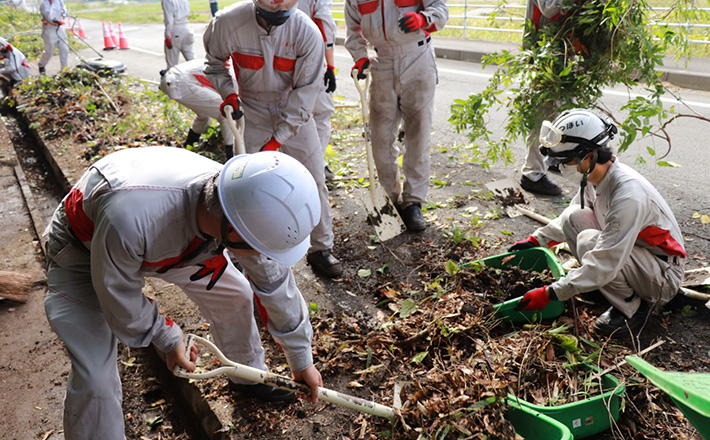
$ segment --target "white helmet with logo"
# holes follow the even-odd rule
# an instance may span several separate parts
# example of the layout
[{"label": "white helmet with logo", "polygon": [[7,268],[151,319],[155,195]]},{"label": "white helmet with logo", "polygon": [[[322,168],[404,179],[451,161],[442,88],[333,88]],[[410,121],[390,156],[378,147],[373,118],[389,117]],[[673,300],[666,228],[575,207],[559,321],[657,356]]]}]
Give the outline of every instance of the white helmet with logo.
[{"label": "white helmet with logo", "polygon": [[588,110],[582,109],[571,109],[562,113],[552,122],[544,121],[541,128],[539,138],[541,145],[541,151],[543,155],[548,156],[550,165],[584,159],[588,153],[598,148],[603,147],[611,140],[618,131],[616,126],[609,121]]},{"label": "white helmet with logo", "polygon": [[259,252],[286,265],[293,265],[304,256],[310,244],[309,235],[320,220],[321,209],[319,196],[316,184],[310,173],[300,162],[288,155],[278,152],[259,152],[252,154],[245,154],[234,157],[225,164],[219,176],[218,189],[219,200],[226,218],[248,245]]}]

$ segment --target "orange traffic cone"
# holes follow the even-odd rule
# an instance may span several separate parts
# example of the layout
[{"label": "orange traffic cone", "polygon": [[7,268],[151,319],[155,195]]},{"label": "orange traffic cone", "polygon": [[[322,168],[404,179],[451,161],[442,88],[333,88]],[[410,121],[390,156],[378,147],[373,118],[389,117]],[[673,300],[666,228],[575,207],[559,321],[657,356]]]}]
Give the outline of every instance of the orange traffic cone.
[{"label": "orange traffic cone", "polygon": [[79,18],[75,19],[77,20],[76,23],[78,27],[76,32],[80,38],[85,38],[88,36],[87,35],[81,23],[81,19]]},{"label": "orange traffic cone", "polygon": [[106,22],[102,20],[103,33],[104,41],[104,50],[111,50],[115,48],[115,46],[112,39],[107,26]]},{"label": "orange traffic cone", "polygon": [[119,21],[118,25],[119,45],[119,49],[128,49],[128,43],[122,28],[122,25]]},{"label": "orange traffic cone", "polygon": [[110,34],[114,47],[117,47],[119,43],[118,39],[114,31],[113,26],[111,21],[108,21],[108,27]]}]

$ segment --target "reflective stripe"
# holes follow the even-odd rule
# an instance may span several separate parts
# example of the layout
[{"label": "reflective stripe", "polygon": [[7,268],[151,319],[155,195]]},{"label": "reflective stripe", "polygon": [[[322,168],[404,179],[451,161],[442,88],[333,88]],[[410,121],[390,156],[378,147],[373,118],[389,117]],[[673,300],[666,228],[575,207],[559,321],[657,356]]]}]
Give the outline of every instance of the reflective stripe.
[{"label": "reflective stripe", "polygon": [[378,6],[378,0],[375,0],[371,1],[362,3],[358,3],[358,9],[359,13],[364,15],[369,14],[370,14],[376,11]]},{"label": "reflective stripe", "polygon": [[165,259],[157,262],[150,262],[145,260],[141,263],[143,267],[153,268],[158,267],[156,272],[163,273],[182,261],[190,259],[197,255],[208,242],[197,237],[194,237],[185,250],[179,256]]},{"label": "reflective stripe", "polygon": [[399,7],[411,7],[420,4],[420,0],[394,0],[395,5]]},{"label": "reflective stripe", "polygon": [[275,70],[286,72],[293,71],[296,63],[296,59],[292,59],[275,56],[274,58],[273,65]]},{"label": "reflective stripe", "polygon": [[638,237],[652,247],[657,247],[667,254],[674,256],[686,257],[686,252],[682,245],[677,242],[671,235],[669,231],[653,226],[648,226],[641,231]]},{"label": "reflective stripe", "polygon": [[239,52],[234,52],[232,55],[235,64],[242,68],[245,68],[253,70],[260,70],[264,65],[264,60],[262,56],[258,56],[238,53]]},{"label": "reflective stripe", "polygon": [[91,219],[88,218],[83,209],[83,200],[84,194],[77,188],[73,188],[71,190],[64,200],[64,208],[69,226],[76,238],[83,242],[89,242],[92,238],[94,230],[94,225]]},{"label": "reflective stripe", "polygon": [[207,79],[205,75],[201,74],[194,73],[193,75],[198,82],[198,83],[204,87],[210,88],[216,90],[212,83]]}]

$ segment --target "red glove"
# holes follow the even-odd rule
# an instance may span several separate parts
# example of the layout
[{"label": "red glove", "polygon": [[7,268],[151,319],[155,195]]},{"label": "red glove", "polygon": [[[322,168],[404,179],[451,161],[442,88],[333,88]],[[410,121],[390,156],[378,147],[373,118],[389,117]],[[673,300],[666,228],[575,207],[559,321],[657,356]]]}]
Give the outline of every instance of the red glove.
[{"label": "red glove", "polygon": [[229,105],[233,108],[232,113],[232,119],[236,120],[242,117],[243,113],[240,108],[240,103],[237,94],[232,94],[228,95],[224,102],[220,106],[220,113],[226,117],[225,111],[224,110],[225,106]]},{"label": "red glove", "polygon": [[53,20],[54,23],[58,25],[64,25],[64,21],[58,20]]},{"label": "red glove", "polygon": [[358,69],[357,70],[357,79],[361,80],[366,78],[365,71],[367,69],[368,69],[370,63],[369,58],[365,57],[363,57],[358,60],[354,65],[350,71]]},{"label": "red glove", "polygon": [[526,239],[515,242],[508,250],[510,252],[528,249],[539,246],[539,241],[532,235],[528,235],[530,236]]},{"label": "red glove", "polygon": [[0,49],[0,52],[5,53],[7,53],[13,50],[11,43],[7,43],[4,48]]},{"label": "red glove", "polygon": [[414,12],[406,12],[399,20],[399,25],[402,31],[406,33],[413,32],[422,28],[427,24],[427,20],[422,14]]},{"label": "red glove", "polygon": [[556,296],[551,286],[544,286],[539,288],[528,291],[518,303],[516,306],[516,310],[539,310],[545,308],[552,299],[556,299]]},{"label": "red glove", "polygon": [[277,151],[278,149],[281,145],[280,141],[279,143],[272,135],[272,138],[259,150],[262,151]]},{"label": "red glove", "polygon": [[165,44],[168,49],[172,49],[172,43],[170,38],[168,37],[169,38],[165,38]]}]

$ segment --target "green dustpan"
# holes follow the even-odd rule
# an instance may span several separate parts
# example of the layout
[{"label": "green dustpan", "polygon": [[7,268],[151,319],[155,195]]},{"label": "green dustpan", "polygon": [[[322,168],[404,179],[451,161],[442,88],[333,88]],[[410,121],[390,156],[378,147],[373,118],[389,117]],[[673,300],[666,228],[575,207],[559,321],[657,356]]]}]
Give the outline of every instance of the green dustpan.
[{"label": "green dustpan", "polygon": [[648,378],[650,382],[669,395],[678,407],[693,425],[703,438],[710,440],[710,374],[699,373],[668,372],[657,369],[637,356],[626,356],[627,362]]}]

